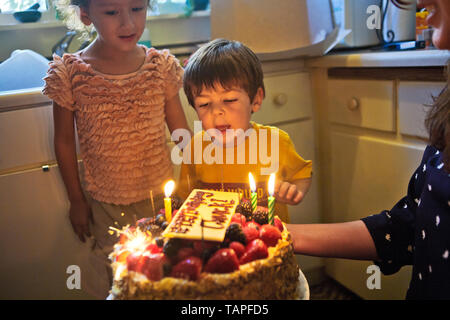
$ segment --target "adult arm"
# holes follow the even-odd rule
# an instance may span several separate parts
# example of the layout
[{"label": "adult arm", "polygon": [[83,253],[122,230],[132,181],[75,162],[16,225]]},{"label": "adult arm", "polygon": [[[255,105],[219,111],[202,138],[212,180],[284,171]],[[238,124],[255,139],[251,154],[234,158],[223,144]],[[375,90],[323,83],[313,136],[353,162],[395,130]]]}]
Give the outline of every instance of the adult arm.
[{"label": "adult arm", "polygon": [[314,256],[363,260],[378,260],[378,256],[376,250],[373,240],[364,222],[359,220],[345,223],[325,224],[288,224],[287,227],[292,236],[295,253]]}]

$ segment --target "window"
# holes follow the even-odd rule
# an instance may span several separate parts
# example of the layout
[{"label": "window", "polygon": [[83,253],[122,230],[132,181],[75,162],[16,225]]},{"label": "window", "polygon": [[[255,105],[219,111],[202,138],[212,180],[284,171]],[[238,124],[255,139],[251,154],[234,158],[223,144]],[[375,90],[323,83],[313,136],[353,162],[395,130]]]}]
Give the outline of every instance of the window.
[{"label": "window", "polygon": [[46,11],[47,9],[47,1],[45,0],[0,0],[0,8],[2,13],[13,13],[11,12],[25,10],[32,6],[34,4],[39,2],[40,6],[39,10],[42,11]]},{"label": "window", "polygon": [[[26,10],[36,2],[40,4],[39,11],[47,11],[49,7],[48,3],[52,3],[50,0],[0,0],[0,13],[8,13],[10,14],[16,11]],[[185,7],[189,2],[189,0],[152,0],[152,2],[156,3],[153,14],[160,14],[180,12],[184,11]]]}]

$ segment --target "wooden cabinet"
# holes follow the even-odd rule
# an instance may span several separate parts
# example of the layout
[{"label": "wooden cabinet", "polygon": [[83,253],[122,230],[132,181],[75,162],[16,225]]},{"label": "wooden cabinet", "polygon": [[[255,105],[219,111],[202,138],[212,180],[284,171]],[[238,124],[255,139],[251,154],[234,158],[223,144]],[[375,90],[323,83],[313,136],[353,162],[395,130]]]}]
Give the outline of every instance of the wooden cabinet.
[{"label": "wooden cabinet", "polygon": [[398,86],[399,130],[401,134],[427,138],[428,135],[424,126],[424,120],[426,113],[426,111],[433,102],[433,97],[437,97],[446,84],[444,82],[440,83],[432,82],[404,81],[400,81]]},{"label": "wooden cabinet", "polygon": [[395,131],[396,126],[395,119],[394,96],[394,81],[349,80],[328,80],[328,98],[333,107],[329,109],[331,122],[341,124],[374,129],[392,132]]},{"label": "wooden cabinet", "polygon": [[70,290],[66,284],[68,278],[67,267],[74,265],[78,266],[83,277],[83,270],[87,270],[86,261],[90,245],[81,243],[72,230],[68,216],[69,204],[64,186],[56,164],[53,145],[53,124],[51,103],[47,99],[45,103],[41,102],[36,106],[21,106],[0,112],[0,151],[0,250],[2,257],[0,268],[0,280],[3,289],[0,294],[0,299],[86,299],[91,298],[81,290],[76,289]]},{"label": "wooden cabinet", "polygon": [[253,121],[267,125],[277,125],[284,122],[290,122],[305,119],[311,119],[312,115],[311,91],[309,74],[305,72],[295,72],[297,73],[266,74],[264,80],[266,92],[266,96],[263,102],[261,109],[252,116]]},{"label": "wooden cabinet", "polygon": [[[445,83],[400,80],[393,78],[382,79],[382,70],[377,71],[380,76],[375,80],[366,76],[359,78],[356,70],[354,79],[349,77],[339,78],[334,72],[331,78],[316,69],[313,83],[327,82],[315,92],[320,114],[320,136],[322,173],[321,182],[323,186],[321,195],[324,208],[323,215],[325,223],[343,222],[357,220],[372,214],[377,214],[386,209],[390,209],[406,194],[410,177],[419,164],[426,144],[423,138],[427,136],[423,127],[425,104],[430,102],[431,94],[437,95],[443,87]],[[411,275],[411,266],[406,266],[394,275],[381,277],[381,289],[369,290],[366,284],[368,278],[367,267],[374,263],[370,261],[359,261],[339,259],[325,259],[325,269],[327,274],[363,298],[368,299],[405,299]]]},{"label": "wooden cabinet", "polygon": [[[314,223],[319,223],[321,219],[320,213],[319,188],[319,182],[317,172],[316,144],[312,100],[310,74],[306,72],[297,71],[291,72],[278,73],[274,72],[265,74],[264,83],[265,81],[266,96],[262,105],[261,109],[252,116],[252,120],[258,123],[275,126],[288,133],[295,146],[297,153],[305,159],[313,161],[313,179],[311,187],[308,193],[302,203],[296,206],[289,206],[289,212],[292,223],[301,223],[305,224]],[[300,268],[307,274],[323,266],[322,259],[315,257],[302,256],[298,255],[297,258]]]},{"label": "wooden cabinet", "polygon": [[2,262],[0,266],[0,280],[2,287],[0,294],[0,299],[87,299],[92,298],[80,289],[69,289],[66,283],[69,276],[67,272],[68,267],[74,265],[80,267],[81,275],[88,268],[87,264],[88,243],[82,244],[73,231],[68,218],[69,205],[57,166],[50,166],[47,172],[39,168],[0,175],[0,251],[2,255]]}]

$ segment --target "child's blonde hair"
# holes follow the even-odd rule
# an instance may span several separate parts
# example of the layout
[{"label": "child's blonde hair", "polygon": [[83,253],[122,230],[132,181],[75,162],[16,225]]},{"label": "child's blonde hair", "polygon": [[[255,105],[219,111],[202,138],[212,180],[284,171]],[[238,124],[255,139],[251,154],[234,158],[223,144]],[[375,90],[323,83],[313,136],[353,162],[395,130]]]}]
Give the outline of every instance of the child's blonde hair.
[{"label": "child's blonde hair", "polygon": [[[89,6],[91,0],[54,0],[54,5],[58,13],[68,28],[72,30],[76,31],[81,34],[81,39],[88,40],[92,35],[95,30],[93,25],[88,26],[84,25],[80,18],[80,8],[87,10]],[[157,0],[147,0],[148,5],[150,8],[154,8],[154,6],[157,2]]]},{"label": "child's blonde hair", "polygon": [[76,31],[81,34],[82,39],[86,40],[90,37],[91,33],[95,30],[93,26],[88,26],[84,25],[80,18],[80,14],[79,12],[80,8],[88,8],[90,0],[54,0],[54,5],[57,12],[60,17],[66,25],[68,29]]}]

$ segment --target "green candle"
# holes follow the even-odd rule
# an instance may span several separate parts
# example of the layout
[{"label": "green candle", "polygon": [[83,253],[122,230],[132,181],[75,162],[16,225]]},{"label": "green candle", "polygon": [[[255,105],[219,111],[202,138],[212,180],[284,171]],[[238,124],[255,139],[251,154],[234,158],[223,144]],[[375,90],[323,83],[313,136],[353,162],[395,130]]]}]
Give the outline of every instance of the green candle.
[{"label": "green candle", "polygon": [[256,210],[257,204],[257,200],[256,185],[253,177],[251,173],[249,173],[249,180],[251,191],[251,201],[252,211],[255,212]]}]

